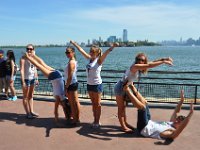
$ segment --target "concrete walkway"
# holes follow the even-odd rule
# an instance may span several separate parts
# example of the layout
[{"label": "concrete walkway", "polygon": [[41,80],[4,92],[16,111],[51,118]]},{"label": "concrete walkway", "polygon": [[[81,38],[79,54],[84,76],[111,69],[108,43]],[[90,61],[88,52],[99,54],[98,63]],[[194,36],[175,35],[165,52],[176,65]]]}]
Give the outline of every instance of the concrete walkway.
[{"label": "concrete walkway", "polygon": [[[102,126],[100,129],[91,129],[89,124],[93,121],[91,105],[82,100],[81,113],[81,125],[78,127],[71,127],[66,123],[61,107],[60,110],[60,120],[61,126],[55,125],[53,117],[54,102],[34,101],[34,110],[40,114],[38,118],[31,120],[26,119],[21,99],[14,101],[0,100],[0,150],[73,150],[120,150],[142,150],[146,149],[151,150],[158,150],[156,149],[169,150],[177,149],[186,150],[195,150],[199,149],[200,131],[200,110],[195,110],[193,117],[187,128],[183,132],[176,140],[171,143],[160,141],[155,139],[138,137],[136,133],[130,134],[126,134],[120,131],[117,115],[117,109],[116,105],[109,105],[103,104],[101,120]],[[152,120],[169,120],[171,114],[173,110],[171,109],[151,108]],[[131,125],[136,126],[136,121],[137,111],[132,106],[127,108],[127,113],[128,121]],[[183,114],[187,114],[188,110],[183,110]]]}]

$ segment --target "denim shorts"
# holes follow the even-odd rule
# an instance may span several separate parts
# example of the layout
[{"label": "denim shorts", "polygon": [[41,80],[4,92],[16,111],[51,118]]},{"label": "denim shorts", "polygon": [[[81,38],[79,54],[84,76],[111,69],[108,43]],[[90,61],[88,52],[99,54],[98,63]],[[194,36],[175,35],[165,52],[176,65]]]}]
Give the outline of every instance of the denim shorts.
[{"label": "denim shorts", "polygon": [[114,87],[114,92],[116,96],[125,96],[125,91],[123,91],[123,82],[121,80],[117,82]]},{"label": "denim shorts", "polygon": [[74,83],[70,85],[69,86],[67,89],[67,91],[77,91],[78,87],[78,82],[77,82],[75,83]]},{"label": "denim shorts", "polygon": [[27,86],[29,87],[35,84],[35,79],[30,79],[32,80],[27,79],[24,80],[26,85]]},{"label": "denim shorts", "polygon": [[56,70],[55,70],[49,74],[48,79],[49,80],[54,80],[62,77],[62,75],[60,71]]},{"label": "denim shorts", "polygon": [[148,123],[148,122],[151,118],[151,117],[148,104],[146,104],[146,108],[143,110],[138,110],[138,114],[137,119],[138,117],[137,124],[137,128],[139,132],[140,133],[143,129]]},{"label": "denim shorts", "polygon": [[95,92],[102,93],[103,92],[103,88],[102,84],[95,85],[91,85],[87,84],[87,91]]}]

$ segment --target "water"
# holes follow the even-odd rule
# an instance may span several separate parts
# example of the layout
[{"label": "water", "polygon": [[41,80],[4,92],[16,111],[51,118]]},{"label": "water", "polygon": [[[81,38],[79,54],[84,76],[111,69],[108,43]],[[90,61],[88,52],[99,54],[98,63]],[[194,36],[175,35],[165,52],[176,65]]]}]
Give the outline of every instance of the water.
[{"label": "water", "polygon": [[[169,57],[173,58],[174,62],[174,66],[170,67],[166,65],[162,65],[152,69],[151,70],[174,71],[200,71],[200,63],[199,59],[200,53],[200,47],[196,46],[197,47],[175,46],[177,47],[169,46],[170,47],[162,46],[156,46],[152,47],[120,47],[116,48],[109,54],[107,58],[103,64],[103,69],[124,70],[128,68],[134,61],[135,56],[140,52],[143,52],[147,54],[149,61],[163,57]],[[38,47],[40,48],[36,48],[36,54],[42,58],[47,64],[54,68],[59,69],[64,69],[68,61],[68,60],[64,52],[65,52],[65,47]],[[78,65],[79,65],[78,69],[85,69],[85,65],[89,62],[76,50],[76,56],[78,61]],[[22,54],[22,51],[25,51],[25,48],[15,48],[14,50],[16,58],[16,63],[19,64],[19,60]],[[191,77],[195,78],[199,78],[199,74],[195,75],[189,75],[190,79]],[[176,74],[176,77],[187,77],[183,74]],[[167,77],[170,75],[159,75],[159,77]],[[87,46],[86,48],[84,48],[88,53],[89,49]],[[104,51],[108,48],[104,47],[103,47],[103,51]],[[150,76],[154,76],[153,74]]]}]

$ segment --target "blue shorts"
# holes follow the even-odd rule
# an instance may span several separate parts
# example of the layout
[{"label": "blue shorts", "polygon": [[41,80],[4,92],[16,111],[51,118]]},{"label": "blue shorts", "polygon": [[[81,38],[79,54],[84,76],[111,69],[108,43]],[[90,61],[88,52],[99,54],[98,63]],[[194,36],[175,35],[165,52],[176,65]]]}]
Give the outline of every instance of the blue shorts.
[{"label": "blue shorts", "polygon": [[49,74],[48,79],[49,80],[54,80],[60,78],[62,78],[62,75],[60,71],[56,70],[55,70]]},{"label": "blue shorts", "polygon": [[151,117],[148,104],[146,104],[146,108],[143,110],[138,110],[138,114],[137,119],[138,117],[137,124],[137,129],[139,132],[140,133],[143,129],[148,123],[148,122],[151,118]]},{"label": "blue shorts", "polygon": [[78,82],[77,82],[75,83],[74,83],[70,85],[69,86],[67,89],[67,91],[77,91],[78,89]]},{"label": "blue shorts", "polygon": [[27,86],[29,87],[35,84],[35,79],[30,79],[32,80],[27,79],[24,80],[26,85]]},{"label": "blue shorts", "polygon": [[103,88],[102,84],[95,85],[91,85],[87,84],[87,91],[95,92],[102,93],[103,92]]},{"label": "blue shorts", "polygon": [[116,96],[125,96],[125,91],[123,91],[123,82],[121,80],[117,82],[114,87],[114,92]]}]

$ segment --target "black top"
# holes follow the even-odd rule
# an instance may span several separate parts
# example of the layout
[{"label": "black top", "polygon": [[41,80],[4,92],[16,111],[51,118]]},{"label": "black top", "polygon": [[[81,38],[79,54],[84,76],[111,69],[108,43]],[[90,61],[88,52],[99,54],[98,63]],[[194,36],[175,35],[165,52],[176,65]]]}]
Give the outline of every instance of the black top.
[{"label": "black top", "polygon": [[[6,62],[6,75],[12,76],[11,75],[12,73],[11,60],[7,59]],[[16,73],[16,71],[14,71],[14,76]]]},{"label": "black top", "polygon": [[6,77],[6,61],[5,60],[1,62],[0,65],[0,78]]}]

